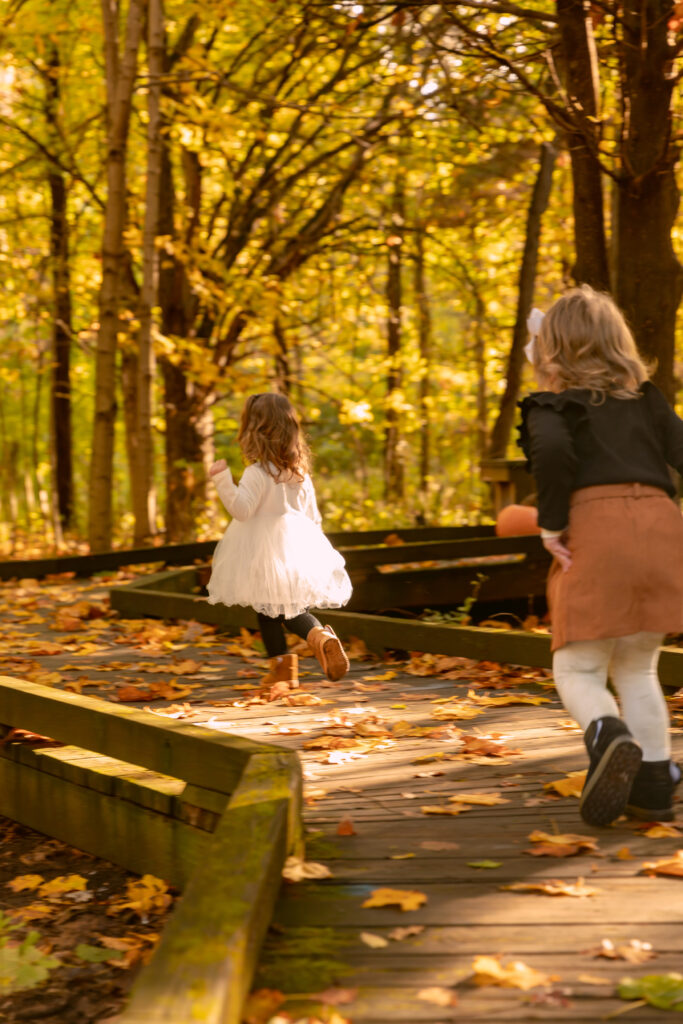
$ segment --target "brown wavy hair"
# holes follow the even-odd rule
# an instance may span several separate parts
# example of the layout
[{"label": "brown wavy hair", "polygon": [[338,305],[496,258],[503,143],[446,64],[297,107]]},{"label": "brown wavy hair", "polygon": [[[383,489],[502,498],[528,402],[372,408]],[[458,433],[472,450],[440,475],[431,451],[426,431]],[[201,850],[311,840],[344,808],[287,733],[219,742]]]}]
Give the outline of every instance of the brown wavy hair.
[{"label": "brown wavy hair", "polygon": [[584,284],[569,291],[555,302],[543,320],[534,349],[534,366],[540,383],[557,392],[570,388],[590,389],[598,400],[607,394],[623,399],[636,397],[643,382],[649,378],[649,370],[639,354],[632,334],[623,315],[611,297]]},{"label": "brown wavy hair", "polygon": [[244,406],[237,439],[246,462],[258,462],[276,480],[282,473],[288,471],[301,481],[311,468],[311,454],[295,410],[287,397],[276,393],[262,393],[249,396]]}]

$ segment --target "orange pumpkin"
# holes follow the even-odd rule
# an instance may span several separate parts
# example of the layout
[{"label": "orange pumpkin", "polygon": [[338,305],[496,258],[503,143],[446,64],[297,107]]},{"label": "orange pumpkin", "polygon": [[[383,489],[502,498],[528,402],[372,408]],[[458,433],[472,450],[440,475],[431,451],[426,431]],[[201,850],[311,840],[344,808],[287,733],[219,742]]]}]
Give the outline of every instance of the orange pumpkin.
[{"label": "orange pumpkin", "polygon": [[540,529],[538,525],[538,511],[536,507],[513,504],[504,507],[499,513],[495,527],[496,536],[518,536],[540,534]]}]

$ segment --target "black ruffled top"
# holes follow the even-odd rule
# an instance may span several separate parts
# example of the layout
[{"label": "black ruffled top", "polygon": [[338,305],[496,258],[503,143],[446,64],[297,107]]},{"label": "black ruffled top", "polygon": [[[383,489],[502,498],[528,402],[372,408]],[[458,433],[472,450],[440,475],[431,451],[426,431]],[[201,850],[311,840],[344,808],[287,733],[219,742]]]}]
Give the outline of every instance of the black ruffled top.
[{"label": "black ruffled top", "polygon": [[590,390],[570,389],[560,393],[537,392],[526,397],[520,404],[522,416],[519,442],[536,480],[539,498],[539,526],[550,530],[563,530],[568,524],[570,495],[574,490],[593,485],[635,482],[661,488],[674,498],[676,491],[668,466],[683,473],[683,421],[675,413],[657,387],[649,381],[641,386],[639,395],[631,399],[620,399],[608,395],[598,400]]}]

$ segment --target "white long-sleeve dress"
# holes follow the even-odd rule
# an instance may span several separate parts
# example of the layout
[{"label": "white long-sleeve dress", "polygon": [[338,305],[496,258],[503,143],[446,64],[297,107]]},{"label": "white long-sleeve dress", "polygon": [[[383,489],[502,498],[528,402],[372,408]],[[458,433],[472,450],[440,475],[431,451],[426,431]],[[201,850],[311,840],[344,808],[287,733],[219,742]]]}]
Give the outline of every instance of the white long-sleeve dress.
[{"label": "white long-sleeve dress", "polygon": [[308,473],[302,481],[286,473],[275,479],[261,464],[254,464],[245,469],[239,484],[235,485],[229,467],[213,477],[218,493],[232,520],[214,552],[211,578],[208,586],[209,602],[248,606],[266,615],[292,618],[309,608],[339,608],[350,599],[352,588],[343,557],[332,546],[323,533],[313,485]]}]

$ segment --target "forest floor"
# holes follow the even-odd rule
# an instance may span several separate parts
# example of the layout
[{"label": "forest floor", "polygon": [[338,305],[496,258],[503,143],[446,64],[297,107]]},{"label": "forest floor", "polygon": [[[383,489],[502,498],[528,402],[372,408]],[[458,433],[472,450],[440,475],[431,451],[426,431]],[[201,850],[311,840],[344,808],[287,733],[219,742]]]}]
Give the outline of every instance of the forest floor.
[{"label": "forest floor", "polygon": [[[247,632],[229,638],[200,623],[121,619],[109,611],[108,590],[134,574],[121,572],[83,581],[65,577],[0,584],[0,674],[94,695],[212,728],[284,745],[301,753],[305,784],[306,860],[290,863],[245,1018],[246,1024],[347,1024],[514,1020],[592,1021],[627,1015],[634,1022],[661,1020],[663,1014],[646,1000],[666,1001],[664,976],[681,968],[683,843],[679,828],[621,819],[607,830],[588,829],[578,817],[577,800],[586,760],[581,735],[559,705],[546,671],[398,651],[380,659],[355,640],[350,644],[351,672],[341,683],[330,684],[299,640],[301,689],[268,702],[258,692],[264,661],[258,640]],[[165,885],[144,887],[135,875],[0,818],[0,984],[20,940],[33,951],[23,987],[0,998],[0,1019],[7,1023],[86,1024],[114,1019],[141,964],[148,958],[176,897]],[[625,977],[654,976],[641,1000],[619,999],[618,984]],[[674,751],[682,756],[681,697],[672,697]]]}]

